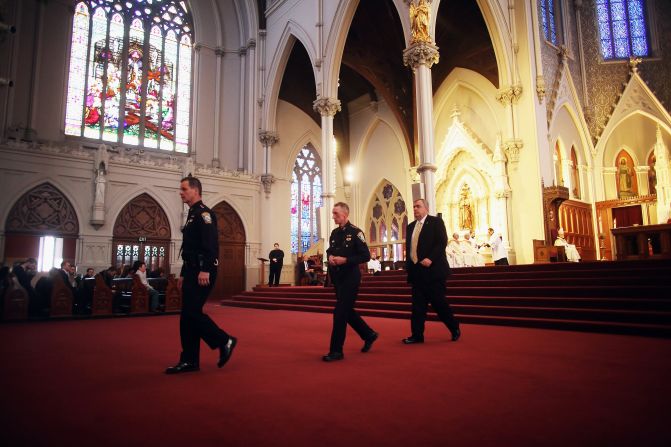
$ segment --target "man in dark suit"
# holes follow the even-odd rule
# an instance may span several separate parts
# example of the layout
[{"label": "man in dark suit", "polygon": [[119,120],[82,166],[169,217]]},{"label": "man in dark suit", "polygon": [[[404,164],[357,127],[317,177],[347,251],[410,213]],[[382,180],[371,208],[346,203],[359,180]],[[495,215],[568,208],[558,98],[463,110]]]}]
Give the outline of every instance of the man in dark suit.
[{"label": "man in dark suit", "polygon": [[274,248],[269,254],[270,264],[269,285],[270,287],[275,286],[279,286],[279,281],[283,264],[284,253],[279,247],[279,243],[275,243]]},{"label": "man in dark suit", "polygon": [[308,279],[308,285],[315,285],[317,282],[317,275],[315,271],[316,264],[314,260],[306,256],[305,255],[299,263],[299,283],[304,277]]},{"label": "man in dark suit", "polygon": [[402,340],[404,344],[410,344],[423,343],[426,315],[429,302],[440,319],[448,328],[452,335],[452,341],[457,341],[461,334],[459,324],[445,298],[446,292],[445,280],[451,271],[446,258],[447,233],[444,223],[441,218],[428,215],[428,205],[424,199],[414,200],[413,207],[415,221],[408,226],[406,244],[406,270],[408,274],[408,281],[412,286],[412,301],[411,336]]}]

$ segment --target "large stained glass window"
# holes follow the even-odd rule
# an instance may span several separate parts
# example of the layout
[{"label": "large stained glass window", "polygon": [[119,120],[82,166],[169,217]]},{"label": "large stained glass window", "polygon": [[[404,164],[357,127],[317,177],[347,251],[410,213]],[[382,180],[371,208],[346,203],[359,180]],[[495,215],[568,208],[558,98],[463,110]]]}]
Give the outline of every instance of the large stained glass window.
[{"label": "large stained glass window", "polygon": [[184,153],[188,152],[191,94],[193,30],[191,16],[184,1],[156,0],[84,0],[76,5],[73,21],[65,126],[65,134],[93,139]]},{"label": "large stained glass window", "polygon": [[316,210],[322,206],[322,198],[321,159],[312,145],[308,144],[302,148],[297,156],[292,174],[291,193],[291,253],[303,253],[309,249],[313,243],[319,240],[319,230]]},{"label": "large stained glass window", "polygon": [[540,0],[540,11],[541,19],[545,40],[546,40],[556,45],[558,44],[557,33],[557,17],[555,4],[555,0]]},{"label": "large stained glass window", "polygon": [[641,57],[650,55],[644,0],[595,0],[597,12],[601,52],[604,59],[625,59],[632,56]]}]

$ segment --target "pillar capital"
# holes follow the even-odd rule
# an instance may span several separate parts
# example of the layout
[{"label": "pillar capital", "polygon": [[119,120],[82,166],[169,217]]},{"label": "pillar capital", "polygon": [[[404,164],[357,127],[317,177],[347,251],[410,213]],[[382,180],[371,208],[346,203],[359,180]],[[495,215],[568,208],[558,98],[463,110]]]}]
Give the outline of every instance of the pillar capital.
[{"label": "pillar capital", "polygon": [[261,182],[263,186],[264,190],[264,191],[267,195],[271,193],[271,187],[272,185],[275,181],[275,177],[271,174],[266,173],[261,176]]},{"label": "pillar capital", "polygon": [[405,66],[410,66],[414,71],[422,65],[430,68],[435,64],[439,62],[439,48],[434,44],[427,42],[415,42],[403,51],[403,61]]},{"label": "pillar capital", "polygon": [[259,131],[258,134],[259,140],[263,146],[268,147],[272,146],[280,141],[277,132],[269,131]]},{"label": "pillar capital", "polygon": [[523,141],[519,139],[510,139],[505,142],[503,147],[507,157],[509,163],[517,163],[519,160],[519,153],[523,146]]},{"label": "pillar capital", "polygon": [[434,172],[434,174],[437,170],[437,165],[430,163],[422,163],[417,167],[417,171],[420,175],[421,174],[426,171]]},{"label": "pillar capital", "polygon": [[313,103],[313,109],[317,112],[322,116],[334,116],[337,112],[341,111],[341,101],[335,98],[323,97],[319,96]]},{"label": "pillar capital", "polygon": [[496,98],[502,105],[506,106],[512,104],[516,104],[523,91],[522,85],[516,84],[517,85],[512,85],[502,89],[498,91]]}]

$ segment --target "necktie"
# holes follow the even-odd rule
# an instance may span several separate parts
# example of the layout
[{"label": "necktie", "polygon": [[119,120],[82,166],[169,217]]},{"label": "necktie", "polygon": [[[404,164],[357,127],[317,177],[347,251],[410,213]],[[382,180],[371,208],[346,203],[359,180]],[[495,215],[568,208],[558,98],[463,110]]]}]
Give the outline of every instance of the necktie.
[{"label": "necktie", "polygon": [[421,231],[422,227],[422,221],[417,221],[411,237],[411,258],[412,262],[416,264],[418,262],[417,253],[417,247],[419,235]]}]

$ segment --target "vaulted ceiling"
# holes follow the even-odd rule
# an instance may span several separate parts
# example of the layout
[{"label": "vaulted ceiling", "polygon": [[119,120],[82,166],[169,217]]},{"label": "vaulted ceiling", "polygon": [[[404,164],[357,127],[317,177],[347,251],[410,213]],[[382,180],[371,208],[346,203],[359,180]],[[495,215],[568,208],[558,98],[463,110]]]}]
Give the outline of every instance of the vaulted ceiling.
[{"label": "vaulted ceiling", "polygon": [[[339,78],[338,98],[344,107],[334,118],[334,133],[339,142],[339,156],[345,164],[349,158],[349,116],[347,105],[351,101],[367,94],[371,101],[384,100],[396,118],[403,132],[411,163],[417,164],[415,125],[413,110],[414,98],[412,71],[403,65],[403,51],[406,45],[398,12],[391,0],[366,0],[360,2],[350,27],[345,46]],[[433,92],[437,90],[445,79],[456,66],[476,71],[498,86],[498,70],[492,42],[481,12],[475,0],[442,0],[437,12],[436,43],[440,50],[440,62],[432,67]],[[320,116],[311,109],[316,93],[313,73],[307,53],[298,41],[289,59],[280,92],[280,98],[294,104],[320,124]]]}]

